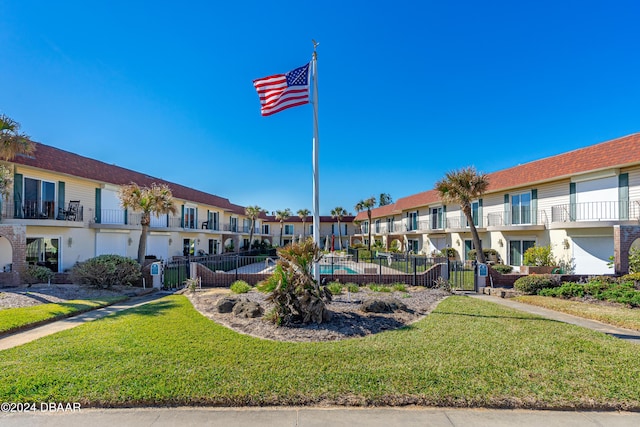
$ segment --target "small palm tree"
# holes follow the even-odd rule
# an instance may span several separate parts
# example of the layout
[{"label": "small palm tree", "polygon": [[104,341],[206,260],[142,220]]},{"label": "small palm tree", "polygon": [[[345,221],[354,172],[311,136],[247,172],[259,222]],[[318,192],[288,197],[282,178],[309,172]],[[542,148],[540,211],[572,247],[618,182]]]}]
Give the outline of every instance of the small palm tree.
[{"label": "small palm tree", "polygon": [[280,236],[279,246],[282,246],[284,221],[285,222],[291,215],[291,210],[288,208],[284,210],[280,210],[276,211],[275,219],[279,221],[281,223],[281,227]]},{"label": "small palm tree", "polygon": [[347,211],[343,208],[339,206],[335,208],[330,211],[332,218],[336,219],[338,224],[339,238],[339,249],[342,250],[341,229],[341,222],[344,216],[347,215]]},{"label": "small palm tree", "polygon": [[306,218],[310,215],[310,211],[309,210],[305,208],[306,209],[301,209],[297,211],[297,213],[298,217],[302,220],[303,236],[303,240],[306,236],[306,233],[305,235],[306,229]]},{"label": "small palm tree", "polygon": [[263,213],[266,211],[260,207],[256,205],[254,206],[249,206],[245,208],[245,214],[251,221],[250,229],[249,248],[250,251],[252,245],[256,219]]},{"label": "small palm tree", "polygon": [[366,209],[368,218],[368,250],[371,251],[371,226],[372,216],[371,209],[375,206],[376,202],[376,198],[373,196],[369,198],[359,201],[355,206],[356,211],[360,212]]},{"label": "small palm tree", "polygon": [[19,154],[31,155],[35,150],[35,143],[25,134],[19,132],[21,125],[4,114],[0,116],[0,159],[5,160],[11,160]]},{"label": "small palm tree", "polygon": [[378,206],[385,206],[393,203],[393,200],[390,194],[386,193],[381,193],[379,197]]},{"label": "small palm tree", "polygon": [[473,165],[472,166],[452,171],[446,173],[444,178],[439,181],[435,184],[435,189],[439,192],[442,199],[445,203],[458,203],[464,214],[470,227],[478,261],[482,264],[486,262],[477,230],[473,221],[471,203],[482,196],[488,188],[489,184],[488,178],[485,174],[477,172]]},{"label": "small palm tree", "polygon": [[150,187],[140,187],[134,183],[120,187],[119,196],[122,207],[126,209],[131,209],[135,212],[142,212],[141,221],[142,230],[139,242],[138,253],[138,262],[142,264],[145,256],[148,230],[150,225],[151,213],[157,216],[170,213],[175,214],[176,210],[171,190],[167,185],[152,183]]}]

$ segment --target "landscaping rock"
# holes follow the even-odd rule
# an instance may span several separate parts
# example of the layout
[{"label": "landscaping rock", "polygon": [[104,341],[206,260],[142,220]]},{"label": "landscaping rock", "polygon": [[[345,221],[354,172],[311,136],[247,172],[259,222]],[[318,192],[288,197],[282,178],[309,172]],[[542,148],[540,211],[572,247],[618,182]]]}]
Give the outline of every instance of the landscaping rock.
[{"label": "landscaping rock", "polygon": [[398,310],[406,311],[407,307],[406,305],[396,298],[392,297],[387,297],[383,298],[379,297],[374,297],[376,298],[371,298],[364,301],[361,306],[360,309],[365,312],[380,313],[392,313]]},{"label": "landscaping rock", "polygon": [[233,307],[233,313],[236,317],[249,318],[254,318],[262,316],[264,312],[263,308],[258,304],[258,303],[244,300],[246,301],[238,301]]},{"label": "landscaping rock", "polygon": [[233,297],[227,296],[222,298],[215,304],[219,313],[231,313],[234,307],[239,301],[238,297]]}]

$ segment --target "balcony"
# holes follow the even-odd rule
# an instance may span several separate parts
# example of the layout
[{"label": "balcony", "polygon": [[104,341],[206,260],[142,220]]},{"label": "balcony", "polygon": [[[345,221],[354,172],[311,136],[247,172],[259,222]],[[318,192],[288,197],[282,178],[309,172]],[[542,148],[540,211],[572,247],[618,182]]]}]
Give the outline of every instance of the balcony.
[{"label": "balcony", "polygon": [[0,214],[1,218],[9,223],[25,220],[34,221],[38,221],[38,225],[55,226],[61,226],[70,225],[70,223],[84,223],[84,218],[83,214],[84,210],[83,205],[76,201],[68,206],[59,206],[58,203],[51,201],[35,201],[37,200],[26,201],[21,204],[10,199],[3,202]]},{"label": "balcony", "polygon": [[554,228],[562,228],[612,226],[625,221],[638,221],[640,218],[640,201],[610,201],[594,202],[572,203],[552,206],[551,213],[551,222]]},{"label": "balcony", "polygon": [[487,216],[487,228],[491,228],[495,230],[543,230],[549,223],[548,217],[546,211],[542,210],[526,209],[515,209],[510,211],[504,212],[489,213]]}]

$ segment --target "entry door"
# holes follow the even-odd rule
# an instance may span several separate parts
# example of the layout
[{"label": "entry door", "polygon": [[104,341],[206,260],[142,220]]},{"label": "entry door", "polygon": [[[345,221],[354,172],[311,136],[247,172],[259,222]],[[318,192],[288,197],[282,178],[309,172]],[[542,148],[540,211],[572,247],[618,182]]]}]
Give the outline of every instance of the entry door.
[{"label": "entry door", "polygon": [[529,240],[513,240],[509,242],[510,252],[510,265],[515,266],[519,266],[523,265],[523,257],[526,250],[535,245],[535,241]]}]

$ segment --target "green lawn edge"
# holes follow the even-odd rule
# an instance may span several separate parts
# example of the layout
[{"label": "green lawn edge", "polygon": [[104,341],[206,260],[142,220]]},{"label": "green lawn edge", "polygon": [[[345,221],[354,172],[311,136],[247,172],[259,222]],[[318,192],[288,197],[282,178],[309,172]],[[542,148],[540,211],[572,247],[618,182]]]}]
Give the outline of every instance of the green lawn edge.
[{"label": "green lawn edge", "polygon": [[553,297],[532,295],[514,297],[515,301],[542,307],[588,319],[599,321],[614,326],[640,331],[640,309],[634,308],[628,308],[615,305],[604,305]]},{"label": "green lawn edge", "polygon": [[543,318],[464,296],[452,296],[442,301],[430,315],[407,327],[362,338],[320,343],[287,343],[264,340],[236,333],[202,316],[184,296],[173,295],[0,353],[0,401],[39,402],[43,401],[78,402],[84,407],[125,407],[199,405],[212,406],[326,405],[375,406],[423,405],[428,406],[551,409],[640,410],[640,367],[637,362],[637,346],[587,329]]},{"label": "green lawn edge", "polygon": [[16,308],[9,308],[0,310],[0,337],[23,330],[39,326],[43,324],[73,316],[89,311],[108,306],[128,299],[127,295],[126,296],[108,297],[83,300],[70,300],[60,303],[46,303],[33,306]]}]

